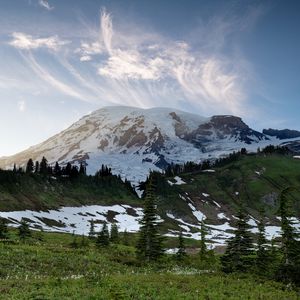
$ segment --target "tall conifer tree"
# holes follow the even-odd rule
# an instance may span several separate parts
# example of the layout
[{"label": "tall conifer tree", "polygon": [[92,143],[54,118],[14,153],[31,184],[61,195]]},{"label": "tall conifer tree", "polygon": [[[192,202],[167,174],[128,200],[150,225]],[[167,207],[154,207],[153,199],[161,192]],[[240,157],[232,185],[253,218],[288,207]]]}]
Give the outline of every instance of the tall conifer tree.
[{"label": "tall conifer tree", "polygon": [[281,244],[282,260],[277,273],[277,277],[281,280],[287,282],[291,281],[299,285],[300,285],[300,243],[298,239],[299,235],[293,225],[292,216],[288,195],[294,190],[293,186],[285,189],[281,192],[280,199],[280,206],[279,210],[281,219],[281,230],[282,234],[281,239]]},{"label": "tall conifer tree", "polygon": [[256,264],[256,268],[258,273],[262,275],[267,275],[265,274],[269,273],[270,253],[267,249],[267,241],[265,235],[265,227],[263,219],[262,218],[258,224],[258,231],[259,229],[257,241]]},{"label": "tall conifer tree", "polygon": [[5,219],[1,218],[0,219],[0,239],[7,239],[8,237],[8,229],[7,224]]},{"label": "tall conifer tree", "polygon": [[26,173],[32,173],[34,170],[34,164],[32,159],[30,158],[27,163],[26,168]]},{"label": "tall conifer tree", "polygon": [[102,228],[102,229],[99,233],[97,237],[97,241],[96,242],[99,247],[105,247],[109,246],[109,233],[108,229],[107,224],[108,223],[104,222]]},{"label": "tall conifer tree", "polygon": [[119,236],[118,227],[116,223],[113,223],[111,226],[110,237],[110,241],[113,243],[118,243],[119,239]]},{"label": "tall conifer tree", "polygon": [[222,268],[224,272],[232,272],[236,271],[241,272],[249,271],[249,270],[252,265],[252,260],[251,256],[253,253],[253,245],[251,236],[249,231],[249,227],[250,227],[247,223],[247,218],[244,212],[241,209],[238,214],[236,224],[236,228],[234,232],[234,236],[229,240],[225,253],[221,258]]},{"label": "tall conifer tree", "polygon": [[144,216],[140,221],[140,225],[139,238],[137,244],[137,254],[139,258],[143,259],[148,262],[156,260],[163,254],[162,237],[159,232],[159,227],[157,210],[157,206],[155,202],[154,191],[154,187],[152,177],[150,177],[148,184],[146,188],[146,192],[144,208]]},{"label": "tall conifer tree", "polygon": [[47,175],[48,171],[48,162],[46,158],[44,157],[43,157],[40,163],[39,172],[44,175]]},{"label": "tall conifer tree", "polygon": [[185,244],[182,231],[180,231],[178,238],[178,252],[177,250],[176,256],[178,260],[183,260],[186,255],[186,251]]},{"label": "tall conifer tree", "polygon": [[200,248],[199,252],[200,258],[202,261],[205,260],[205,259],[207,255],[206,238],[207,233],[207,229],[204,223],[203,218],[201,222],[200,233]]}]

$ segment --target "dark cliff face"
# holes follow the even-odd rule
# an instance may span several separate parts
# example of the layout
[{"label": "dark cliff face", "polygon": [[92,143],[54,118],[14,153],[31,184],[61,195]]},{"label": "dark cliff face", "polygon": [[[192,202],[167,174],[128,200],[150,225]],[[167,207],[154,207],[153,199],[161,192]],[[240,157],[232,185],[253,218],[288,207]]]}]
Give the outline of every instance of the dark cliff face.
[{"label": "dark cliff face", "polygon": [[263,129],[263,133],[267,135],[276,137],[280,139],[287,139],[300,137],[300,131],[294,130],[285,129],[281,130],[274,129],[268,128],[270,129]]},{"label": "dark cliff face", "polygon": [[195,130],[185,135],[186,140],[193,143],[199,147],[212,140],[219,139],[223,139],[229,137],[245,143],[250,144],[255,140],[260,140],[267,139],[263,134],[253,130],[243,122],[241,118],[233,116],[223,115],[213,116],[209,122],[202,124]]}]

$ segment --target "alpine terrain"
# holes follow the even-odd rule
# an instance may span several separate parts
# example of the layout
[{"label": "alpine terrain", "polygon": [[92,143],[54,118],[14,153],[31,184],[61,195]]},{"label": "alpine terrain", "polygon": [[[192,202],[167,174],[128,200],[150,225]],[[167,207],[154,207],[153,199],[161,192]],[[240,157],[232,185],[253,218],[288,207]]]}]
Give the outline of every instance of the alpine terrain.
[{"label": "alpine terrain", "polygon": [[227,115],[213,116],[209,118],[169,108],[139,109],[141,108],[113,106],[100,109],[82,118],[65,130],[41,143],[13,156],[0,158],[0,168],[7,169],[12,169],[14,164],[18,166],[24,166],[31,157],[35,162],[45,156],[50,164],[54,164],[57,160],[61,165],[69,162],[78,164],[81,162],[85,163],[89,174],[94,174],[102,163],[111,166],[113,174],[120,174],[122,178],[126,178],[135,184],[146,179],[150,169],[160,171],[170,164],[182,164],[188,161],[199,162],[203,160],[216,158],[244,148],[250,151],[255,151],[259,148],[270,144],[277,145],[289,141],[288,138],[297,137],[294,131],[292,135],[275,134],[268,129],[264,134],[249,128],[239,117]]}]

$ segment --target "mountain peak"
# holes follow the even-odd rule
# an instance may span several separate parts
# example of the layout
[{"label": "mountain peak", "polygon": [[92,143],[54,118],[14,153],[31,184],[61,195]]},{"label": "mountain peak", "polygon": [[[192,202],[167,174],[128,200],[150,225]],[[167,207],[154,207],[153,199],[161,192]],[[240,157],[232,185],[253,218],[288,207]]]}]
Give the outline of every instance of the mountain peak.
[{"label": "mountain peak", "polygon": [[217,157],[244,147],[250,150],[255,150],[264,145],[270,144],[269,137],[250,128],[238,117],[230,115],[217,115],[209,118],[171,108],[163,107],[150,108],[146,109],[124,106],[108,106],[95,111],[83,117],[65,130],[41,143],[13,156],[0,159],[0,167],[5,168],[12,167],[14,163],[21,166],[25,164],[29,158],[40,160],[44,155],[50,163],[59,162],[63,164],[70,162],[76,163],[85,162],[89,173],[95,173],[102,164],[110,165],[114,173],[118,173],[136,183],[146,178],[150,169],[160,171],[162,167],[172,163],[182,164],[188,161],[198,162],[205,159]]}]

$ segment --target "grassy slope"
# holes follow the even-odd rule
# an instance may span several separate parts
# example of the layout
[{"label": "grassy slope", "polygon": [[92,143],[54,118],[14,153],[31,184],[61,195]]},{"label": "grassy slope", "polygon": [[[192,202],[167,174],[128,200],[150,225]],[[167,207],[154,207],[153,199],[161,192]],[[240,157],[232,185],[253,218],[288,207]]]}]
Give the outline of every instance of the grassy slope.
[{"label": "grassy slope", "polygon": [[116,177],[106,178],[97,183],[89,177],[84,177],[71,181],[67,179],[63,179],[57,180],[49,178],[45,178],[33,174],[29,175],[23,174],[12,175],[12,178],[4,180],[0,178],[0,211],[7,211],[29,209],[37,210],[44,209],[57,208],[60,206],[75,206],[91,204],[118,204],[125,203],[134,205],[139,204],[139,199],[128,190]]},{"label": "grassy slope", "polygon": [[[300,187],[300,161],[289,156],[277,155],[247,155],[234,162],[229,163],[222,167],[215,168],[216,173],[188,173],[180,175],[187,184],[171,186],[167,181],[174,178],[160,178],[158,182],[158,207],[166,222],[162,223],[165,228],[179,230],[176,222],[165,217],[166,212],[170,212],[190,223],[194,223],[197,221],[193,215],[189,206],[178,196],[187,194],[194,202],[196,207],[207,215],[209,223],[223,223],[218,220],[216,207],[213,200],[222,205],[222,209],[229,217],[237,211],[241,204],[248,210],[250,214],[257,218],[261,209],[265,209],[266,214],[270,217],[273,223],[279,222],[274,218],[278,209],[278,197],[282,189],[288,186]],[[56,208],[60,206],[74,206],[90,204],[107,204],[124,203],[141,206],[141,200],[128,191],[126,187],[118,182],[104,182],[96,185],[93,180],[87,178],[74,181],[45,179],[39,176],[22,175],[7,182],[0,181],[0,210],[4,211],[28,209],[41,209]],[[293,202],[297,217],[300,216],[300,191],[299,190],[290,195]],[[205,198],[201,193],[207,193],[211,197]],[[254,173],[259,171],[261,175]]]},{"label": "grassy slope", "polygon": [[[83,248],[74,249],[69,246],[72,240],[71,235],[61,234],[45,233],[43,242],[31,239],[30,244],[6,244],[0,243],[0,299],[82,299],[232,299],[298,299],[295,291],[286,290],[282,284],[251,277],[245,274],[228,276],[218,272],[212,273],[201,273],[201,269],[177,264],[173,258],[168,258],[158,265],[151,266],[143,266],[136,261],[133,246],[112,245],[108,250],[97,249],[92,242]],[[197,256],[193,256],[192,261],[198,260]]]},{"label": "grassy slope", "polygon": [[[258,219],[259,213],[263,208],[267,216],[276,222],[274,216],[278,210],[278,198],[282,189],[289,186],[294,186],[299,189],[290,195],[297,216],[300,217],[300,160],[296,160],[289,156],[277,155],[248,155],[240,157],[237,161],[229,163],[224,166],[215,168],[216,173],[209,173],[201,172],[181,174],[180,177],[188,184],[170,186],[168,183],[163,184],[159,183],[158,193],[160,196],[160,202],[162,210],[170,210],[187,221],[195,221],[186,203],[178,195],[188,195],[194,202],[198,208],[208,216],[208,221],[212,223],[216,222],[216,206],[213,202],[213,200],[222,205],[222,210],[226,212],[229,216],[235,213],[241,205],[252,215]],[[207,193],[211,197],[205,198],[201,193]],[[173,178],[165,178],[169,181]],[[259,176],[256,172],[260,172]]]}]

